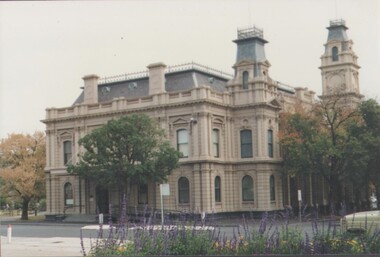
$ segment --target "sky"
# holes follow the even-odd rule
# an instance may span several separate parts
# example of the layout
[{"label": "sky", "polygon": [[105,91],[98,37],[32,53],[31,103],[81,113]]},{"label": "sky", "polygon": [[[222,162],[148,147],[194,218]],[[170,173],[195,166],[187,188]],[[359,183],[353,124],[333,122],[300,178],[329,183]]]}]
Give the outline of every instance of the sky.
[{"label": "sky", "polygon": [[353,50],[358,56],[358,63],[361,67],[359,75],[361,93],[367,98],[380,99],[380,0],[178,0],[138,1],[52,1],[0,2],[0,140],[12,133],[33,133],[38,130],[43,132],[46,126],[41,122],[45,117],[46,108],[71,106],[80,94],[83,83],[82,77],[89,74],[95,74],[104,77],[146,70],[150,63],[163,62],[168,66],[187,63],[192,61],[232,74],[236,56],[236,45],[232,41],[237,38],[237,29],[249,27],[254,25],[264,30],[264,37],[269,43],[265,45],[266,56],[271,65],[269,75],[275,80],[297,87],[307,87],[320,95],[322,90],[319,66],[327,38],[327,28],[330,20],[344,19],[348,28],[347,35],[354,41]]}]

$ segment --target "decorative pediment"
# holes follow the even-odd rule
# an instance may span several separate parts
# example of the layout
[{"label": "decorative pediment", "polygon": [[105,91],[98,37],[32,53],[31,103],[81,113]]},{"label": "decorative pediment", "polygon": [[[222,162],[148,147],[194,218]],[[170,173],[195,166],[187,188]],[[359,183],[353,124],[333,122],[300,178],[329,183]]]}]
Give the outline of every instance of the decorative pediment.
[{"label": "decorative pediment", "polygon": [[268,67],[272,66],[271,65],[269,61],[267,60],[266,59],[263,63]]},{"label": "decorative pediment", "polygon": [[222,124],[225,122],[220,118],[216,117],[213,119],[213,123],[218,124]]},{"label": "decorative pediment", "polygon": [[184,118],[179,118],[175,120],[171,123],[174,125],[179,125],[188,124],[189,122],[189,120]]},{"label": "decorative pediment", "polygon": [[267,102],[272,106],[280,108],[282,107],[280,100],[276,98],[273,98],[269,101]]},{"label": "decorative pediment", "polygon": [[74,132],[70,131],[64,130],[66,131],[63,131],[59,133],[58,132],[58,137],[61,141],[68,140],[72,140],[73,138],[73,133]]},{"label": "decorative pediment", "polygon": [[241,60],[241,61],[236,63],[234,66],[235,67],[242,66],[246,66],[253,65],[254,63],[254,62],[246,60]]}]

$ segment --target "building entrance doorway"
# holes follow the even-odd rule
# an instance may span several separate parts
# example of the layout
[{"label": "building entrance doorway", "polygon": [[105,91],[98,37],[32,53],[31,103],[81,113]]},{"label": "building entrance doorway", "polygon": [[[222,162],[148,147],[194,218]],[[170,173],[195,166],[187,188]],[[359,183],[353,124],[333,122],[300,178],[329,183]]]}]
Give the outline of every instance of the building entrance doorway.
[{"label": "building entrance doorway", "polygon": [[98,186],[96,189],[96,202],[97,210],[99,213],[108,214],[109,212],[109,191],[106,189],[102,188]]}]

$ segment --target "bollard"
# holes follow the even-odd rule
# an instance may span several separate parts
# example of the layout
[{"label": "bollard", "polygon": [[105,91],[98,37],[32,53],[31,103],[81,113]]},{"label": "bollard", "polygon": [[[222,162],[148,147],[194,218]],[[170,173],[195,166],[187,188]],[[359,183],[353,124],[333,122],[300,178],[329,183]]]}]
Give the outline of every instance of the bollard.
[{"label": "bollard", "polygon": [[8,226],[7,233],[8,243],[11,243],[12,235],[12,227],[10,223]]},{"label": "bollard", "polygon": [[104,219],[103,218],[103,213],[100,213],[99,216],[99,224],[103,224]]}]

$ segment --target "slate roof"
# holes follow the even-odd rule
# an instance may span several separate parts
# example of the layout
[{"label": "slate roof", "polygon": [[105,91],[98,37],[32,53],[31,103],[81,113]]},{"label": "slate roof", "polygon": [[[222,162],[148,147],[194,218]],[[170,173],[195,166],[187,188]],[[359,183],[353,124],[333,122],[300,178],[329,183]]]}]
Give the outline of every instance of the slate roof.
[{"label": "slate roof", "polygon": [[[207,86],[219,92],[227,91],[226,87],[227,81],[231,78],[224,73],[220,75],[216,74],[216,70],[210,69],[210,73],[199,68],[199,67],[208,68],[204,66],[195,65],[191,64],[188,69],[179,69],[172,71],[165,72],[165,86],[166,92],[187,91],[193,88],[203,86]],[[127,99],[135,99],[149,96],[149,79],[146,72],[145,76],[138,78],[126,79],[113,82],[107,82],[107,79],[103,79],[98,86],[98,103],[107,102],[119,97],[124,97]],[[83,91],[74,103],[75,104],[80,104],[84,102],[84,95]]]},{"label": "slate roof", "polygon": [[327,42],[334,40],[341,41],[345,41],[349,40],[348,35],[347,37],[346,31],[348,28],[347,26],[346,28],[345,21],[343,20],[333,20],[335,21],[330,21],[330,27],[326,28],[329,30]]}]

